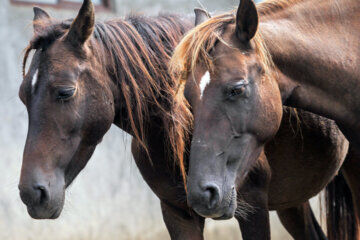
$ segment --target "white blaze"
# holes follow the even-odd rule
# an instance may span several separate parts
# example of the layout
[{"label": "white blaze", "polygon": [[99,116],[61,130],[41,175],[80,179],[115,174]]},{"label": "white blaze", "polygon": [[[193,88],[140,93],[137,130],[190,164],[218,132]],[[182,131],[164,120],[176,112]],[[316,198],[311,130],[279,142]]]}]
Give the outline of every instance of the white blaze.
[{"label": "white blaze", "polygon": [[210,82],[211,81],[210,78],[210,73],[207,71],[203,77],[201,79],[200,84],[199,88],[200,86],[200,99],[202,98],[203,94],[204,91],[206,87]]},{"label": "white blaze", "polygon": [[35,85],[36,85],[38,77],[38,68],[35,72],[34,76],[33,74],[32,82],[31,82],[33,89]]}]

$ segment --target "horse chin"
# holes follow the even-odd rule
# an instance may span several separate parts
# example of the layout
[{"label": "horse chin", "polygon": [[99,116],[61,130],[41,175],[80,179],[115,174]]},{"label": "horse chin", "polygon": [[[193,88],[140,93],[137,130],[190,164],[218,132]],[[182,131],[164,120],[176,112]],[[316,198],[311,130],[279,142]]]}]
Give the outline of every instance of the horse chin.
[{"label": "horse chin", "polygon": [[57,209],[55,209],[51,211],[46,209],[42,209],[30,207],[27,207],[27,210],[30,216],[34,219],[39,219],[37,220],[44,219],[57,219],[60,215],[62,211],[62,207]]},{"label": "horse chin", "polygon": [[228,211],[224,213],[221,217],[213,218],[213,220],[227,220],[233,218],[235,213],[235,210],[231,211]]}]

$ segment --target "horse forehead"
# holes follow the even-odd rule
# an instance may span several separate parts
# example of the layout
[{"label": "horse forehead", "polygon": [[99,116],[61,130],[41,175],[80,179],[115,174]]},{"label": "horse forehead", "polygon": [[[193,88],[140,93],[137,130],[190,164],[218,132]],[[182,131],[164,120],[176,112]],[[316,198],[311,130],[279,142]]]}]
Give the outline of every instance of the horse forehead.
[{"label": "horse forehead", "polygon": [[65,68],[77,65],[80,61],[81,57],[79,53],[71,47],[66,44],[62,42],[55,42],[48,48],[43,56],[42,61],[47,64],[52,66],[51,67],[55,72],[59,71],[63,68]]},{"label": "horse forehead", "polygon": [[52,71],[57,72],[57,71],[61,71],[63,68],[67,68],[68,69],[73,67],[74,66],[78,65],[79,61],[80,63],[79,57],[75,56],[76,55],[68,51],[63,52],[59,51],[60,52],[53,52],[49,54],[48,55],[44,61],[44,63],[46,63],[51,66]]},{"label": "horse forehead", "polygon": [[232,51],[238,51],[237,53],[233,53],[220,56],[214,61],[214,75],[211,80],[215,81],[225,83],[235,78],[246,78],[249,73],[253,67],[257,65],[258,61],[256,59],[252,54],[248,55],[237,50]]},{"label": "horse forehead", "polygon": [[250,43],[251,46],[246,46],[239,42],[237,38],[232,34],[227,33],[223,38],[223,41],[219,41],[215,47],[212,54],[214,61],[215,65],[224,66],[235,67],[236,64],[239,67],[247,65],[250,61],[254,58],[255,54],[253,43]]},{"label": "horse forehead", "polygon": [[[253,53],[247,52],[236,47],[230,45],[226,45],[222,43],[215,49],[213,57],[215,66],[225,67],[223,66],[235,67],[232,65],[246,65],[246,64],[252,57],[251,58],[252,54]],[[231,66],[228,65],[231,64]]]}]

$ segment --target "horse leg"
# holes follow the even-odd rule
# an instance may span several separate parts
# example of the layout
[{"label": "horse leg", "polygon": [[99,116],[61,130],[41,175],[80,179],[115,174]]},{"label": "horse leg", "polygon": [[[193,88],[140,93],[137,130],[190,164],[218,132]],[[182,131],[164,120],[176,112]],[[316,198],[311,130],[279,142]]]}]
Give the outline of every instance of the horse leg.
[{"label": "horse leg", "polygon": [[194,213],[190,215],[185,211],[183,209],[179,209],[161,200],[161,207],[164,221],[169,232],[170,236],[172,240],[203,240],[203,232],[205,219]]},{"label": "horse leg", "polygon": [[268,188],[270,180],[271,171],[264,154],[262,154],[259,159],[254,169],[250,171],[244,183],[238,191],[238,207],[236,211],[235,217],[239,223],[243,239],[246,240],[265,240],[270,239],[270,226],[268,204]]},{"label": "horse leg", "polygon": [[325,240],[327,239],[316,219],[313,213],[309,202],[307,202],[295,207],[280,210],[276,210],[281,222],[286,229],[295,240]]},{"label": "horse leg", "polygon": [[354,213],[353,217],[355,218],[354,223],[354,229],[352,230],[354,235],[354,239],[360,240],[360,152],[350,145],[350,149],[347,157],[341,170],[349,187],[350,188],[353,202]]},{"label": "horse leg", "polygon": [[247,196],[243,198],[244,201],[251,204],[254,208],[242,214],[237,213],[235,217],[239,223],[243,239],[246,240],[265,240],[270,239],[270,228],[269,215],[269,211],[267,207],[267,193],[253,191],[255,192],[246,193]]}]

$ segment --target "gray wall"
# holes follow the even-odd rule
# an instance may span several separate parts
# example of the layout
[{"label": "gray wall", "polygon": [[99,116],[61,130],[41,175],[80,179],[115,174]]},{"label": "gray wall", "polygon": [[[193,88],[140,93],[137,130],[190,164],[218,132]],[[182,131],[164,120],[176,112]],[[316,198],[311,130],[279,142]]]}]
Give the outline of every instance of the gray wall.
[{"label": "gray wall", "polygon": [[[131,157],[129,143],[131,138],[114,126],[107,134],[87,166],[67,192],[65,208],[60,219],[53,221],[37,221],[30,218],[19,197],[17,187],[24,143],[27,129],[27,114],[26,110],[17,97],[18,88],[21,82],[21,67],[22,51],[32,35],[31,21],[32,17],[32,8],[28,6],[11,5],[9,0],[0,0],[0,118],[1,122],[0,133],[0,239],[18,240],[29,239],[60,239],[102,239],[169,239],[162,220],[158,201],[143,181]],[[197,0],[118,0],[115,5],[116,13],[97,13],[97,18],[102,19],[131,12],[143,12],[147,14],[154,14],[160,11],[169,11],[190,13],[194,6],[198,6]],[[207,239],[239,239],[239,231],[235,221],[219,222],[209,221],[207,229]],[[227,10],[238,4],[237,0],[220,1],[216,0],[202,0],[205,6],[212,11],[216,9]],[[58,18],[72,17],[76,16],[76,11],[46,8],[51,15]],[[276,239],[290,239],[281,228],[274,227],[273,233]]]}]

